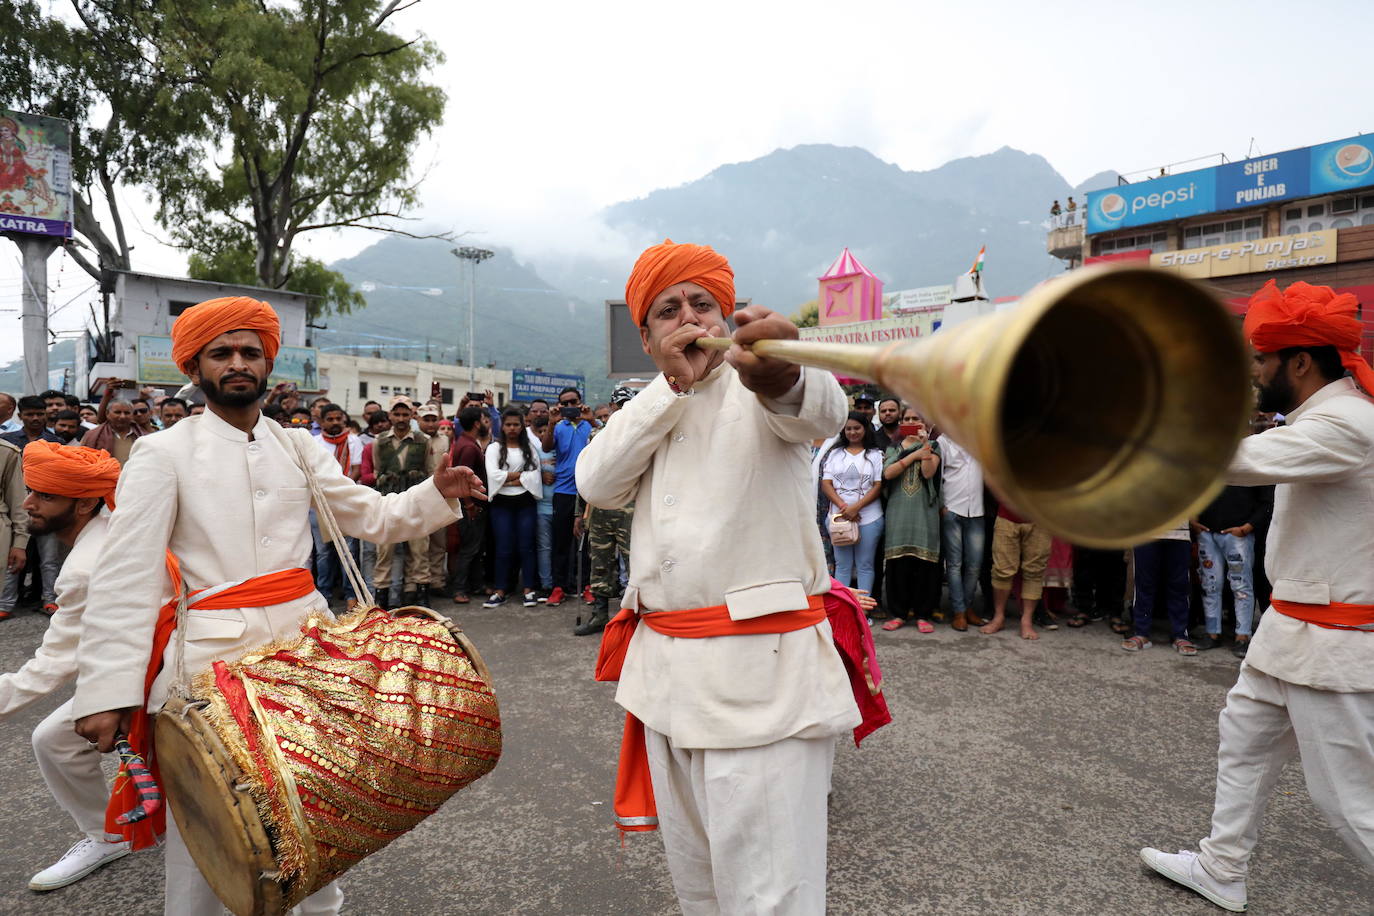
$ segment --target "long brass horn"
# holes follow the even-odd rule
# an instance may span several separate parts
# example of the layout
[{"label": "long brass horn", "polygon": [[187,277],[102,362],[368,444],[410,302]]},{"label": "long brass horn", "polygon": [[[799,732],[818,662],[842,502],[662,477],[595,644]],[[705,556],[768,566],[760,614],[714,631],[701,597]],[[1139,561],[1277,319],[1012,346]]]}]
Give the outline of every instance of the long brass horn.
[{"label": "long brass horn", "polygon": [[[1036,287],[1011,310],[974,319],[925,338],[875,345],[779,340],[758,341],[751,349],[758,354],[872,380],[910,402],[982,463],[987,481],[1001,499],[1054,534],[1079,546],[1111,548],[1137,544],[1204,507],[1221,487],[1222,474],[1244,432],[1253,403],[1245,348],[1236,320],[1208,290],[1175,274],[1147,267],[1117,266],[1083,268]],[[697,343],[724,350],[729,341],[708,338]]]}]

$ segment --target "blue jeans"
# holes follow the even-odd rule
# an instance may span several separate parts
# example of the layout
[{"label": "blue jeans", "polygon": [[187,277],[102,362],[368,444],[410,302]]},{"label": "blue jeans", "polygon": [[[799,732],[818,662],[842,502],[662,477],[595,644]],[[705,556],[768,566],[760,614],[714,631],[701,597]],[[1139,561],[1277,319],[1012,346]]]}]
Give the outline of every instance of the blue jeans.
[{"label": "blue jeans", "polygon": [[880,517],[871,523],[859,525],[859,539],[857,543],[844,546],[834,545],[835,565],[835,578],[845,585],[849,586],[852,573],[857,575],[857,589],[871,592],[874,580],[876,547],[884,529],[884,519]]},{"label": "blue jeans", "polygon": [[552,572],[552,546],[553,516],[551,510],[547,513],[538,513],[536,525],[536,545],[539,581],[542,589],[551,591],[553,587]]},{"label": "blue jeans", "polygon": [[527,591],[535,589],[536,569],[535,535],[537,511],[534,500],[497,496],[491,501],[490,514],[495,555],[495,588],[503,592],[509,587],[513,568],[517,561],[522,570],[524,587]]},{"label": "blue jeans", "polygon": [[[315,553],[313,574],[317,590],[327,599],[332,597],[334,589],[342,583],[346,598],[355,598],[352,587],[345,575],[334,545],[324,540],[318,522],[315,509],[311,508],[309,512],[309,518]],[[356,562],[359,558],[359,546],[356,538],[346,537],[345,546],[354,557]]]},{"label": "blue jeans", "polygon": [[942,546],[949,590],[951,611],[956,614],[966,612],[970,607],[979,578],[985,549],[986,531],[983,516],[966,517],[947,511],[942,517]]},{"label": "blue jeans", "polygon": [[1199,533],[1199,572],[1201,583],[1205,630],[1214,635],[1221,633],[1222,595],[1222,578],[1224,574],[1231,588],[1234,600],[1237,636],[1251,635],[1254,606],[1253,568],[1254,552],[1254,533],[1242,537],[1211,531]]}]

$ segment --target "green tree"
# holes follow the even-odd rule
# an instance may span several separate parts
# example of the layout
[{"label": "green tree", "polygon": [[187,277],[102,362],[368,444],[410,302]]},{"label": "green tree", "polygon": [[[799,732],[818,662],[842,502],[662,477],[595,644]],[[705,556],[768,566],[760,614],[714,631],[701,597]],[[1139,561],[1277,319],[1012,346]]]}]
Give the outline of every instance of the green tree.
[{"label": "green tree", "polygon": [[803,303],[798,310],[790,316],[790,320],[799,328],[814,327],[818,325],[819,315],[819,307],[817,298]]},{"label": "green tree", "polygon": [[403,39],[386,28],[392,15],[409,5],[396,0],[305,0],[292,4],[269,4],[246,0],[182,0],[148,37],[174,75],[209,98],[227,155],[217,160],[207,155],[189,169],[159,177],[159,220],[178,242],[196,255],[199,272],[223,280],[222,265],[240,266],[243,240],[251,242],[255,277],[260,285],[314,292],[322,287],[332,309],[345,311],[360,301],[340,277],[328,278],[322,265],[294,257],[295,242],[306,232],[347,227],[361,227],[412,235],[395,224],[418,199],[410,168],[418,141],[440,123],[446,99],[440,88],[422,82],[424,72],[443,59],[435,45],[421,38]]}]

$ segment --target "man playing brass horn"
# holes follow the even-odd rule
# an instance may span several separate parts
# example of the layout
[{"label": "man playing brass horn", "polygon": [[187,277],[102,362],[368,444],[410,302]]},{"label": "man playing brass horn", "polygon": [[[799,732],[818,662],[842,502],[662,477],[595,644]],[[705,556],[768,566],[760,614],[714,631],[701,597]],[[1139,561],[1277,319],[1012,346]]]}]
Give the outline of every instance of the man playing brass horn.
[{"label": "man playing brass horn", "polygon": [[[204,391],[208,409],[157,435],[138,439],[121,476],[105,549],[92,576],[79,652],[80,667],[74,707],[77,731],[104,751],[110,751],[117,733],[128,733],[132,747],[149,759],[152,732],[144,712],[158,712],[180,667],[187,680],[218,659],[235,659],[246,650],[293,635],[307,615],[329,613],[307,570],[312,544],[308,513],[312,496],[299,461],[308,460],[343,533],[379,544],[418,538],[460,517],[457,500],[484,494],[471,471],[442,466],[431,481],[386,497],[345,477],[334,457],[318,447],[304,430],[281,431],[258,410],[280,343],[280,321],[268,303],[237,297],[204,301],[181,314],[172,326],[173,361]],[[166,913],[187,916],[221,913],[219,900],[197,869],[173,819],[166,820]],[[168,625],[172,579],[163,570],[166,550],[175,556],[188,589],[216,588],[220,605],[232,594],[243,606],[222,610],[190,610],[184,624],[184,657],[178,665],[178,642]],[[301,903],[301,913],[334,913],[343,895],[333,883]],[[151,838],[132,830],[135,848]],[[291,436],[304,444],[293,450]]]},{"label": "man playing brass horn", "polygon": [[691,346],[699,337],[722,336],[734,304],[733,274],[725,258],[710,248],[668,241],[641,254],[627,283],[626,302],[660,374],[618,413],[580,455],[576,469],[577,489],[594,507],[619,508],[635,500],[629,581],[621,613],[604,631],[598,679],[620,681],[615,700],[629,712],[616,795],[617,821],[622,830],[661,829],[679,905],[687,914],[778,912],[820,914],[825,910],[827,795],[835,737],[861,718],[822,605],[831,583],[815,524],[808,445],[838,430],[846,414],[845,398],[831,373],[755,356],[740,347],[760,339],[797,337],[790,321],[760,306],[736,312],[735,348],[727,354]]}]

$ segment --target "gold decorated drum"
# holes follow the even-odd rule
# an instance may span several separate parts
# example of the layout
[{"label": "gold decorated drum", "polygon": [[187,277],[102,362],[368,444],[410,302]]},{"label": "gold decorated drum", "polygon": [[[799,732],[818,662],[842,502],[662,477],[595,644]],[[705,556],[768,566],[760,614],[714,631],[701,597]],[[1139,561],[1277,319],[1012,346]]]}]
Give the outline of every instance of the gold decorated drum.
[{"label": "gold decorated drum", "polygon": [[457,626],[429,609],[407,608],[390,613],[372,607],[334,621],[318,616],[309,617],[296,638],[249,652],[234,662],[219,662],[193,679],[190,697],[169,701],[156,719],[156,755],[172,812],[194,860],[223,903],[237,915],[282,913],[433,813],[452,795],[494,767],[501,752],[500,718],[490,674],[475,648]]}]

